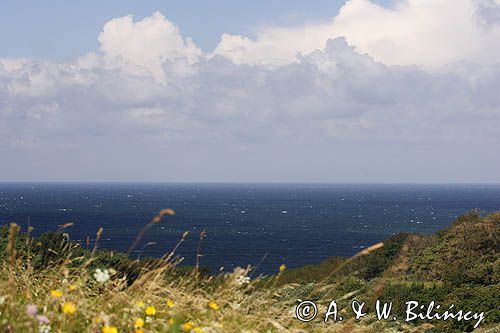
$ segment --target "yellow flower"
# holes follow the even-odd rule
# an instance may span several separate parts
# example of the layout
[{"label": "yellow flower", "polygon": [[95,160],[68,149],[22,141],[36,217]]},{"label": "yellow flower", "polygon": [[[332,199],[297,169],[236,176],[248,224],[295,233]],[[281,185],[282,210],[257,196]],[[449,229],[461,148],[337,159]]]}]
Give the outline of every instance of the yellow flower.
[{"label": "yellow flower", "polygon": [[214,302],[212,301],[208,303],[208,307],[213,310],[218,310],[219,308],[219,306]]},{"label": "yellow flower", "polygon": [[167,303],[166,304],[168,308],[172,308],[176,305],[175,304],[173,300],[167,300]]},{"label": "yellow flower", "polygon": [[136,329],[141,328],[144,326],[144,320],[141,318],[137,318],[135,322],[134,326]]},{"label": "yellow flower", "polygon": [[145,314],[149,316],[154,316],[156,314],[156,310],[154,306],[147,306],[145,310]]},{"label": "yellow flower", "polygon": [[169,325],[173,325],[174,323],[174,322],[173,318],[169,318],[171,319],[168,319],[168,323]]},{"label": "yellow flower", "polygon": [[73,284],[71,284],[68,286],[68,290],[71,291],[75,291],[77,288],[77,286]]},{"label": "yellow flower", "polygon": [[182,330],[188,332],[186,331],[190,331],[194,327],[194,323],[190,321],[185,323],[181,326],[181,328]]},{"label": "yellow flower", "polygon": [[76,313],[76,307],[73,303],[69,302],[65,303],[63,305],[62,312],[68,315],[72,315]]},{"label": "yellow flower", "polygon": [[50,294],[53,298],[58,298],[62,297],[63,293],[62,291],[58,290],[52,290],[51,289]]},{"label": "yellow flower", "polygon": [[140,308],[144,308],[145,307],[145,303],[142,301],[138,301],[136,304],[136,306]]},{"label": "yellow flower", "polygon": [[199,327],[195,327],[192,331],[196,333],[200,333],[204,331]]},{"label": "yellow flower", "polygon": [[279,267],[279,272],[284,272],[286,270],[286,266],[287,265],[283,264]]},{"label": "yellow flower", "polygon": [[137,329],[136,328],[135,333],[143,333],[145,332],[141,329]]},{"label": "yellow flower", "polygon": [[102,329],[102,333],[118,333],[118,329],[116,327],[112,326],[103,326]]}]

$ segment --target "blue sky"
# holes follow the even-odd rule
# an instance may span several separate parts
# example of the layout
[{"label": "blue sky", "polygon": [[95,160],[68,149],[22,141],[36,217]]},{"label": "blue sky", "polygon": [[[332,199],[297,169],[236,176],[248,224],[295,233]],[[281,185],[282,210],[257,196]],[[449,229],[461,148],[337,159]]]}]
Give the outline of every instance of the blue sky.
[{"label": "blue sky", "polygon": [[[20,1],[3,1],[0,5],[0,30],[5,32],[0,35],[0,57],[30,57],[54,60],[67,60],[78,56],[98,47],[97,37],[105,23],[113,18],[132,14],[138,20],[158,10],[182,28],[183,33],[187,36],[192,36],[195,42],[204,50],[211,50],[216,46],[222,33],[251,34],[255,27],[265,25],[294,25],[314,21],[329,20],[336,15],[344,0],[317,0],[313,1],[291,0],[243,1],[228,0],[208,1],[191,0],[177,1],[156,0],[152,1],[122,0],[99,1],[95,0],[77,1],[55,0],[47,1],[24,0]],[[379,3],[389,4],[389,0],[383,0]]]},{"label": "blue sky", "polygon": [[496,0],[289,1],[75,1],[2,1],[0,2],[0,126],[0,181],[230,181],[315,182],[500,182],[500,155],[495,153],[500,145],[500,3]]}]

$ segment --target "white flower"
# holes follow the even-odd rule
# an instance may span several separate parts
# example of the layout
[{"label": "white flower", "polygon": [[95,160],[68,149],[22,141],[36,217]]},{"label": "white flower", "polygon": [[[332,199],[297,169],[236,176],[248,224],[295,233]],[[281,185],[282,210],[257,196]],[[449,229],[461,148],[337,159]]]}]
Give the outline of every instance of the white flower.
[{"label": "white flower", "polygon": [[[212,327],[201,327],[201,332],[214,333],[217,331]],[[192,331],[194,331],[193,329]]]},{"label": "white flower", "polygon": [[250,283],[250,277],[241,275],[237,277],[236,280],[238,284],[238,285],[242,286]]},{"label": "white flower", "polygon": [[39,333],[49,333],[51,329],[51,326],[47,324],[44,324],[39,326]]},{"label": "white flower", "polygon": [[94,277],[97,282],[102,283],[103,283],[107,282],[110,278],[110,274],[108,269],[101,270],[100,268],[97,268],[94,274]]},{"label": "white flower", "polygon": [[146,323],[150,323],[153,322],[153,318],[149,316],[146,316],[145,321]]}]

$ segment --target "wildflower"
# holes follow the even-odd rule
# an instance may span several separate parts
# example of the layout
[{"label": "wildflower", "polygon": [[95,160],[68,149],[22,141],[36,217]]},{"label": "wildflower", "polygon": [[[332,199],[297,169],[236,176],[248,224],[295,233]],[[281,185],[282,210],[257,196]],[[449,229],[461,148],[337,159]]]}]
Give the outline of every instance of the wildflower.
[{"label": "wildflower", "polygon": [[68,290],[71,291],[75,291],[77,288],[77,286],[73,284],[71,284],[68,286]]},{"label": "wildflower", "polygon": [[51,289],[50,294],[53,298],[58,298],[62,297],[63,293],[62,291],[58,290],[52,290]]},{"label": "wildflower", "polygon": [[134,325],[134,328],[138,329],[143,327],[144,325],[144,320],[141,318],[137,318]]},{"label": "wildflower", "polygon": [[192,329],[194,328],[194,323],[190,321],[188,322],[187,322],[182,325],[181,324],[181,329],[186,332],[188,332]]},{"label": "wildflower", "polygon": [[167,300],[167,303],[166,304],[168,308],[172,308],[176,305],[175,304],[173,300]]},{"label": "wildflower", "polygon": [[39,325],[39,330],[38,328],[39,333],[49,333],[51,329],[51,326],[47,324],[41,324],[43,325]]},{"label": "wildflower", "polygon": [[279,267],[279,272],[281,273],[285,271],[287,267],[285,266],[287,265],[283,264]]},{"label": "wildflower", "polygon": [[145,310],[145,314],[149,316],[154,316],[156,314],[156,310],[154,306],[147,306]]},{"label": "wildflower", "polygon": [[201,328],[197,326],[198,327],[193,328],[192,332],[199,333],[203,332],[204,330]]},{"label": "wildflower", "polygon": [[44,324],[47,325],[51,322],[50,321],[45,315],[37,315],[36,318],[41,326],[42,325]]},{"label": "wildflower", "polygon": [[32,304],[28,304],[26,307],[26,314],[31,317],[33,317],[37,315],[38,310],[36,305]]},{"label": "wildflower", "polygon": [[212,301],[208,303],[208,307],[213,310],[218,310],[219,308],[218,304],[213,301]]},{"label": "wildflower", "polygon": [[237,284],[241,286],[245,285],[250,283],[250,277],[241,275],[236,278],[236,280]]},{"label": "wildflower", "polygon": [[101,270],[100,268],[97,268],[93,275],[95,279],[97,282],[102,284],[105,283],[110,280],[110,273],[108,269]]},{"label": "wildflower", "polygon": [[64,314],[71,315],[75,314],[76,312],[76,307],[73,303],[69,302],[65,303],[64,302],[62,310]]},{"label": "wildflower", "polygon": [[145,332],[141,329],[137,329],[136,328],[135,333],[143,333]]},{"label": "wildflower", "polygon": [[145,303],[142,301],[138,301],[137,303],[136,301],[136,306],[140,308],[144,308],[145,307]]},{"label": "wildflower", "polygon": [[103,325],[101,332],[104,333],[118,333],[118,329],[116,327],[112,326],[106,326],[108,325],[104,326]]}]

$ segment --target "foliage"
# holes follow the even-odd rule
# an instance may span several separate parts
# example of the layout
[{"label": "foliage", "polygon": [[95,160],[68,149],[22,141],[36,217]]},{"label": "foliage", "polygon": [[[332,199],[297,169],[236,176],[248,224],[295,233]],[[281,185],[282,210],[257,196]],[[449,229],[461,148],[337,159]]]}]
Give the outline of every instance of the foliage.
[{"label": "foliage", "polygon": [[[493,327],[500,323],[498,300],[500,296],[500,212],[483,217],[478,211],[472,211],[457,219],[449,228],[431,236],[396,235],[378,246],[370,248],[351,258],[332,257],[319,264],[292,269],[281,267],[273,277],[248,279],[248,269],[237,269],[233,272],[211,275],[208,270],[177,266],[174,260],[151,258],[132,260],[126,254],[109,251],[90,251],[71,241],[68,235],[62,231],[43,234],[35,238],[12,227],[0,227],[0,331],[11,332],[59,331],[64,332],[261,332],[317,332],[350,330],[353,323],[345,312],[346,321],[326,326],[320,319],[304,324],[294,318],[293,309],[298,299],[316,300],[321,304],[328,304],[331,299],[339,299],[339,305],[344,309],[352,299],[371,301],[378,300],[392,303],[397,317],[404,317],[405,303],[411,299],[427,304],[433,301],[446,306],[454,303],[456,308],[487,312],[482,327]],[[473,323],[462,321],[415,321],[410,324],[378,321],[371,317],[358,323],[359,331],[375,332],[386,331],[416,331],[452,332],[471,331]]]}]

